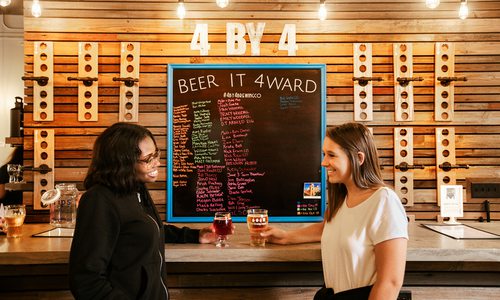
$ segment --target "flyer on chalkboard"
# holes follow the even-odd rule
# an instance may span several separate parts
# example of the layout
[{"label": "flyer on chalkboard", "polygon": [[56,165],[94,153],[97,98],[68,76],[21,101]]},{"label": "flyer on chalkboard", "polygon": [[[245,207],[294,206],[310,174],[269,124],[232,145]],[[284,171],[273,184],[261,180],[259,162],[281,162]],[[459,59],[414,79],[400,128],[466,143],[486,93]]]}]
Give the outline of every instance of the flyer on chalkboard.
[{"label": "flyer on chalkboard", "polygon": [[232,213],[233,221],[243,222],[248,208],[264,208],[268,210],[270,221],[290,222],[321,221],[325,210],[325,175],[321,165],[321,147],[325,131],[326,96],[325,65],[292,65],[186,65],[170,64],[168,71],[167,197],[167,222],[210,222],[216,212],[225,211]]}]

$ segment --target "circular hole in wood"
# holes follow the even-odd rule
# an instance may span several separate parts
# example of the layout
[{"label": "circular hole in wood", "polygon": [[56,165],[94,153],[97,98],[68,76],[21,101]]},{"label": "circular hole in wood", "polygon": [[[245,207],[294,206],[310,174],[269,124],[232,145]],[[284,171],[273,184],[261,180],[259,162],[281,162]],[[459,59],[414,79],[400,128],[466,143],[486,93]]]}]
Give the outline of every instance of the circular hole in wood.
[{"label": "circular hole in wood", "polygon": [[127,47],[128,52],[129,51],[133,51],[134,49],[134,45],[132,44],[128,44]]},{"label": "circular hole in wood", "polygon": [[128,54],[126,58],[127,61],[130,62],[134,60],[134,56],[132,54]]},{"label": "circular hole in wood", "polygon": [[400,190],[402,194],[407,194],[408,192],[408,188],[404,187],[403,186]]},{"label": "circular hole in wood", "polygon": [[448,102],[445,101],[441,103],[441,107],[444,109],[447,109],[449,105]]},{"label": "circular hole in wood", "polygon": [[361,91],[359,94],[359,96],[361,99],[365,99],[367,95],[365,91]]},{"label": "circular hole in wood", "polygon": [[443,176],[443,182],[447,184],[451,181],[450,177],[449,176],[445,176],[444,178]]},{"label": "circular hole in wood", "polygon": [[407,102],[401,102],[401,108],[404,109],[408,109],[409,106]]},{"label": "circular hole in wood", "polygon": [[84,116],[86,120],[90,120],[92,118],[92,114],[88,112],[86,112]]},{"label": "circular hole in wood", "polygon": [[359,47],[359,50],[362,51],[366,51],[366,45],[365,44],[361,44]]},{"label": "circular hole in wood", "polygon": [[40,66],[40,70],[43,72],[46,72],[48,68],[49,67],[45,64],[43,64]]},{"label": "circular hole in wood", "polygon": [[126,115],[125,113],[125,119],[127,120],[131,120],[133,116],[132,115],[131,113],[127,113]]},{"label": "circular hole in wood", "polygon": [[130,91],[127,91],[126,94],[126,98],[128,99],[132,99],[133,95],[134,94]]},{"label": "circular hole in wood", "polygon": [[365,102],[361,102],[360,105],[361,110],[362,109],[366,109],[367,107],[367,103]]},{"label": "circular hole in wood", "polygon": [[90,51],[92,48],[92,44],[88,43],[87,42],[84,46],[84,48],[86,51]]},{"label": "circular hole in wood", "polygon": [[40,97],[42,98],[46,98],[47,96],[47,92],[43,90],[43,91],[40,92]]},{"label": "circular hole in wood", "polygon": [[367,114],[363,112],[360,114],[360,119],[365,120],[367,119]]},{"label": "circular hole in wood", "polygon": [[406,147],[408,143],[407,140],[403,139],[400,141],[400,145],[403,147]]},{"label": "circular hole in wood", "polygon": [[44,130],[40,132],[40,134],[42,138],[46,138],[48,136],[48,132]]},{"label": "circular hole in wood", "polygon": [[47,102],[43,101],[41,102],[40,103],[40,108],[42,109],[46,109],[47,107]]},{"label": "circular hole in wood", "polygon": [[441,48],[443,51],[447,51],[449,47],[448,44],[443,44],[442,43]]},{"label": "circular hole in wood", "polygon": [[444,146],[448,146],[449,144],[449,140],[447,139],[443,139],[442,144]]},{"label": "circular hole in wood", "polygon": [[401,55],[399,58],[401,62],[406,62],[407,58],[406,55]]},{"label": "circular hole in wood", "polygon": [[43,62],[44,61],[47,59],[47,55],[45,53],[41,53],[43,54],[40,54],[40,58]]},{"label": "circular hole in wood", "polygon": [[449,135],[449,130],[447,129],[443,129],[442,131],[442,135],[446,136]]},{"label": "circular hole in wood", "polygon": [[400,69],[402,73],[406,73],[408,69],[406,65],[402,65],[400,68]]},{"label": "circular hole in wood", "polygon": [[449,117],[448,113],[444,112],[441,114],[441,118],[444,120],[448,119]]},{"label": "circular hole in wood", "polygon": [[45,50],[47,48],[47,44],[45,43],[41,43],[40,45],[40,49]]},{"label": "circular hole in wood", "polygon": [[45,179],[41,179],[40,181],[40,185],[42,186],[46,186],[48,183],[49,182]]},{"label": "circular hole in wood", "polygon": [[[40,191],[40,195],[43,195],[46,191],[47,190],[43,189]],[[44,206],[42,203],[42,207],[45,207],[47,206]]]},{"label": "circular hole in wood", "polygon": [[401,93],[401,98],[403,99],[407,99],[408,97],[408,92],[404,91]]},{"label": "circular hole in wood", "polygon": [[448,70],[448,66],[447,65],[443,65],[441,68],[442,73],[443,72],[447,72]]},{"label": "circular hole in wood", "polygon": [[48,154],[46,152],[42,152],[40,155],[40,156],[42,160],[46,160],[48,158]]},{"label": "circular hole in wood", "polygon": [[92,97],[92,92],[88,91],[85,91],[84,96],[84,97],[88,99]]},{"label": "circular hole in wood", "polygon": [[90,61],[92,58],[93,57],[89,54],[85,54],[84,59],[86,61]]},{"label": "circular hole in wood", "polygon": [[402,176],[400,179],[400,182],[404,184],[406,184],[408,182],[408,178],[406,176]]},{"label": "circular hole in wood", "polygon": [[42,149],[46,149],[48,147],[48,143],[44,141],[42,141],[40,145],[40,146]]},{"label": "circular hole in wood", "polygon": [[406,150],[401,150],[400,153],[401,158],[402,157],[406,157],[407,155],[408,154]]},{"label": "circular hole in wood", "polygon": [[408,199],[403,197],[401,200],[402,204],[405,205],[408,203]]},{"label": "circular hole in wood", "polygon": [[127,110],[131,110],[133,108],[133,104],[131,102],[127,102],[125,105],[125,106]]},{"label": "circular hole in wood", "polygon": [[402,136],[406,136],[407,134],[407,130],[405,129],[401,129],[400,132],[401,137]]},{"label": "circular hole in wood", "polygon": [[87,64],[86,66],[85,64],[85,70],[86,72],[90,72],[92,70],[92,66]]},{"label": "circular hole in wood", "polygon": [[447,56],[449,55],[443,54],[441,57],[442,61],[447,61],[449,57]]},{"label": "circular hole in wood", "polygon": [[43,112],[41,113],[40,114],[40,119],[44,120],[47,119],[47,113]]},{"label": "circular hole in wood", "polygon": [[365,65],[361,65],[359,68],[360,72],[366,72],[367,68]]},{"label": "circular hole in wood", "polygon": [[443,150],[442,154],[444,158],[445,157],[448,157],[450,154],[451,153],[447,150]]},{"label": "circular hole in wood", "polygon": [[128,65],[126,69],[127,69],[127,72],[132,73],[134,71],[134,67],[132,65]]},{"label": "circular hole in wood", "polygon": [[399,46],[401,52],[405,52],[407,49],[407,45],[405,44],[401,44],[400,47]]},{"label": "circular hole in wood", "polygon": [[359,57],[359,61],[364,62],[366,61],[366,55],[362,54],[364,55],[360,55]]},{"label": "circular hole in wood", "polygon": [[92,103],[88,101],[84,103],[84,105],[86,109],[91,109],[92,107]]},{"label": "circular hole in wood", "polygon": [[442,98],[446,99],[446,97],[447,99],[449,95],[447,91],[443,91],[441,94]]},{"label": "circular hole in wood", "polygon": [[408,113],[404,112],[406,113],[402,113],[401,116],[402,120],[408,120],[409,116]]}]

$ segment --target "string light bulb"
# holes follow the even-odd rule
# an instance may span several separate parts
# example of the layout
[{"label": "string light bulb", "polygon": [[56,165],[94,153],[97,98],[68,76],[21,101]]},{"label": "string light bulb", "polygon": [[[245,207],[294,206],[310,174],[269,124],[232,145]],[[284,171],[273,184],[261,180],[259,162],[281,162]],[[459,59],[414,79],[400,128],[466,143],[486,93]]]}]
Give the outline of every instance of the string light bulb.
[{"label": "string light bulb", "polygon": [[36,17],[37,18],[41,16],[42,14],[42,10],[40,5],[39,0],[34,0],[32,4],[31,10],[32,16]]},{"label": "string light bulb", "polygon": [[0,6],[5,7],[11,4],[11,0],[0,0]]},{"label": "string light bulb", "polygon": [[438,7],[440,3],[440,0],[426,0],[426,2],[425,2],[427,7],[431,9],[434,9]]},{"label": "string light bulb", "polygon": [[325,4],[325,0],[320,0],[320,4],[318,12],[318,16],[320,20],[325,20],[327,16],[327,10]]},{"label": "string light bulb", "polygon": [[223,8],[227,7],[229,3],[229,0],[216,0],[216,3],[218,7]]},{"label": "string light bulb", "polygon": [[177,12],[177,16],[181,19],[183,19],[184,18],[186,14],[186,10],[184,4],[184,0],[179,0],[178,3]]},{"label": "string light bulb", "polygon": [[467,18],[469,13],[469,9],[467,4],[467,0],[461,0],[461,2],[459,10],[459,14],[458,14],[460,18],[461,19],[463,20]]}]

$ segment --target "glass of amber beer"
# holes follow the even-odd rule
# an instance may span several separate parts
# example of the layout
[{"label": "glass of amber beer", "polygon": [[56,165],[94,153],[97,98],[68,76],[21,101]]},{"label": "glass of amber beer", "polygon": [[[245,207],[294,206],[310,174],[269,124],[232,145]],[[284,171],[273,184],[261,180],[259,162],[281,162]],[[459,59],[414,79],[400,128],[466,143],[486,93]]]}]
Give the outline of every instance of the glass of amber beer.
[{"label": "glass of amber beer", "polygon": [[268,225],[268,211],[265,209],[258,209],[254,208],[247,211],[247,224],[250,234],[250,242],[251,246],[265,247],[266,239],[259,234],[266,229]]},{"label": "glass of amber beer", "polygon": [[232,223],[231,214],[228,212],[216,212],[214,218],[213,225],[215,232],[217,235],[217,239],[216,246],[219,247],[227,247],[229,244],[227,240],[227,236],[231,234],[232,228]]},{"label": "glass of amber beer", "polygon": [[12,237],[16,238],[22,236],[22,227],[26,214],[25,205],[8,205],[5,207],[4,220],[4,230],[8,237]]}]

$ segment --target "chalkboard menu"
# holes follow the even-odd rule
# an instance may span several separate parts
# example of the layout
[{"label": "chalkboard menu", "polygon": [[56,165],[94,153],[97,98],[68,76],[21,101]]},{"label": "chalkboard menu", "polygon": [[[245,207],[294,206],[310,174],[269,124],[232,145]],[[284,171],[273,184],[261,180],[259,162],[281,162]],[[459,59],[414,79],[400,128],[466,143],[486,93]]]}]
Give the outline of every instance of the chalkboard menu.
[{"label": "chalkboard menu", "polygon": [[268,208],[270,221],[285,222],[302,222],[322,220],[325,204],[325,177],[321,165],[321,146],[325,131],[326,90],[325,79],[325,65],[309,64],[265,65],[190,65],[173,64],[168,67],[167,218],[167,222],[211,222],[216,211],[230,211],[235,222],[244,222],[247,208]]}]

